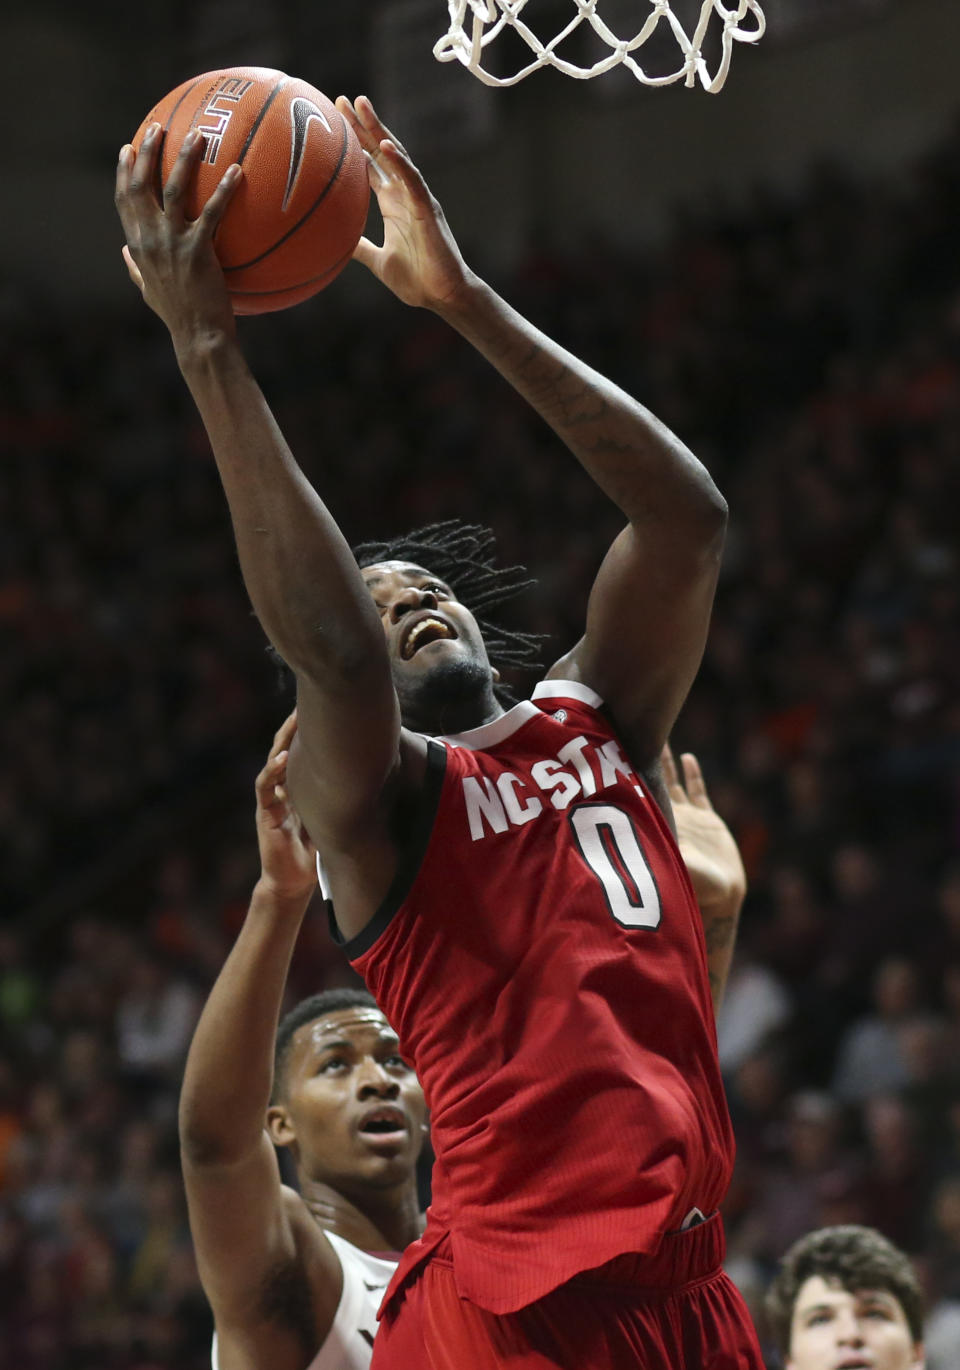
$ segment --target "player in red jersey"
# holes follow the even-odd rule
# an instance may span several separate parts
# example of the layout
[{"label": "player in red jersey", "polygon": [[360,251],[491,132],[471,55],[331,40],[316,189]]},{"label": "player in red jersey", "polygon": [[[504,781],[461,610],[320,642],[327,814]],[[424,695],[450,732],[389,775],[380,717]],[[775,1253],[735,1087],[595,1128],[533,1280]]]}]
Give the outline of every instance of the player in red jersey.
[{"label": "player in red jersey", "polygon": [[170,330],[179,363],[207,427],[228,500],[246,584],[262,624],[297,676],[299,733],[288,764],[291,795],[321,853],[339,932],[414,1061],[430,1103],[437,1161],[425,1235],[407,1251],[385,1301],[374,1367],[560,1367],[760,1367],[759,1350],[743,1304],[721,1270],[722,1232],[715,1210],[729,1181],[733,1147],[716,1058],[706,950],[690,883],[677,851],[658,756],[702,657],[723,540],[727,507],[701,463],[641,405],[537,331],[470,272],[419,173],[365,100],[337,103],[365,146],[386,229],[382,248],[363,238],[355,254],[405,303],[435,310],[473,344],[543,417],[627,519],[593,584],[583,639],[551,669],[531,700],[504,711],[479,621],[502,589],[483,536],[442,532],[366,551],[362,574],[333,518],[297,467],[238,348],[230,304],[210,239],[237,180],[227,176],[196,224],[184,221],[181,196],[201,149],[183,151],[158,203],[153,188],[159,131],[120,156],[117,191],[131,276]]},{"label": "player in red jersey", "polygon": [[[194,1035],[180,1095],[180,1133],[183,1174],[199,1271],[217,1326],[211,1370],[369,1370],[380,1302],[398,1263],[397,1253],[422,1231],[414,1169],[424,1136],[425,1105],[414,1075],[397,1053],[397,1039],[370,995],[354,988],[326,990],[299,1003],[278,1023],[288,964],[316,884],[315,854],[285,792],[286,759],[296,724],[293,715],[281,725],[256,784],[256,819],[261,870],[243,926],[208,998]],[[682,784],[667,747],[664,756],[680,846],[707,932],[736,920],[745,894],[745,876],[736,843],[709,801],[695,758],[684,756]],[[288,1148],[296,1169],[296,1189],[282,1185],[273,1144]],[[725,968],[719,966],[716,990],[722,992]]]}]

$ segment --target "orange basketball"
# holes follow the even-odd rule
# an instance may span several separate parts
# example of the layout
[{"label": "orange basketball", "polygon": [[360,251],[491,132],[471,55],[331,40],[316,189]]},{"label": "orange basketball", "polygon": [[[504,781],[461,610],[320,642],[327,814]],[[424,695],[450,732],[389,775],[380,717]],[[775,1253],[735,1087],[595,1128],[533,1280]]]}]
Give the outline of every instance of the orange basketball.
[{"label": "orange basketball", "polygon": [[306,299],[330,283],[349,260],[364,228],[370,200],[365,158],[353,131],[327,97],[306,82],[269,68],[237,67],[205,73],[178,86],[151,110],[132,141],[138,150],[147,126],[155,120],[162,125],[161,182],[168,178],[185,135],[195,127],[205,138],[203,154],[186,201],[187,217],[195,218],[229,166],[237,161],[244,173],[213,239],[237,315],[280,310]]}]

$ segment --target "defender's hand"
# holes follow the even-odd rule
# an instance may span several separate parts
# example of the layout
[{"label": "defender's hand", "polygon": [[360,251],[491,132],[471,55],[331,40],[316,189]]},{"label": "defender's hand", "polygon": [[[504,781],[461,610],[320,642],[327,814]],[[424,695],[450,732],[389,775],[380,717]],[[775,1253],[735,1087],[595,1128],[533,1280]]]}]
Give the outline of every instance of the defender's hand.
[{"label": "defender's hand", "polygon": [[670,747],[666,743],[661,754],[663,773],[673,808],[681,854],[687,867],[702,912],[711,912],[721,905],[741,905],[747,886],[746,874],[735,839],[720,815],[713,809],[696,756],[689,753],[682,754],[683,779],[682,783]]},{"label": "defender's hand", "polygon": [[187,220],[182,206],[186,191],[202,155],[203,138],[195,129],[187,134],[162,193],[162,206],[153,190],[161,141],[159,123],[150,125],[138,153],[128,144],[121,149],[117,168],[115,202],[128,241],[122,252],[129,274],[149,306],[165,322],[177,347],[208,335],[234,335],[235,321],[223,274],[213,247],[212,237],[242,176],[239,166],[230,166],[196,220]]},{"label": "defender's hand", "polygon": [[380,121],[367,97],[359,96],[354,105],[342,95],[336,101],[337,108],[354,131],[367,155],[370,185],[377,198],[384,223],[384,242],[380,248],[362,236],[353,256],[368,268],[405,304],[435,309],[444,306],[471,277],[438,203],[401,144],[390,133]]},{"label": "defender's hand", "polygon": [[282,898],[301,898],[313,892],[317,885],[316,850],[291,804],[285,788],[286,770],[290,744],[296,730],[296,710],[278,728],[266,763],[256,780],[257,809],[256,823],[262,871],[260,883]]}]

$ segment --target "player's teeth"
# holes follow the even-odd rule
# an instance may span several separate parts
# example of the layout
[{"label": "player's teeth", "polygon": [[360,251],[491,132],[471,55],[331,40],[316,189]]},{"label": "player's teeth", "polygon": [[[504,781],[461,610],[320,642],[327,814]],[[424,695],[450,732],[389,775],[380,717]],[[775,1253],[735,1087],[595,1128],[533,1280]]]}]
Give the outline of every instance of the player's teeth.
[{"label": "player's teeth", "polygon": [[446,634],[446,626],[438,620],[427,619],[420,622],[412,629],[407,643],[408,651],[412,651],[415,646],[418,639],[426,629],[433,627],[440,627]]}]

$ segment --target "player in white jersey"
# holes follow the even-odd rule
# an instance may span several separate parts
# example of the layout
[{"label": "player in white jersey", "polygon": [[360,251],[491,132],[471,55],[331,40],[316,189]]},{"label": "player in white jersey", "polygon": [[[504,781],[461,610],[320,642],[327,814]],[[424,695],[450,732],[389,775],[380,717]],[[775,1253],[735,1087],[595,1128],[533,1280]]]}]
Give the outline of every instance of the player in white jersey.
[{"label": "player in white jersey", "polygon": [[[191,1045],[181,1097],[180,1128],[183,1169],[199,1272],[216,1320],[212,1370],[368,1370],[382,1297],[396,1266],[396,1256],[422,1229],[414,1170],[426,1133],[425,1105],[416,1077],[397,1053],[397,1038],[366,990],[332,990],[313,996],[294,1007],[277,1026],[290,957],[315,884],[315,852],[287,800],[283,786],[287,751],[296,726],[293,714],[277,732],[266,765],[257,779],[257,827],[262,869],[243,928],[206,1004]],[[679,842],[701,907],[708,947],[714,939],[730,949],[746,883],[736,844],[710,803],[695,758],[684,756],[682,783],[668,748],[662,758],[676,818]],[[299,1192],[282,1185],[274,1145],[289,1146],[296,1163]],[[710,958],[713,997],[718,1004],[729,963],[729,956]]]},{"label": "player in white jersey", "polygon": [[[216,1322],[214,1366],[223,1370],[368,1370],[378,1308],[400,1251],[423,1230],[414,1170],[427,1133],[425,1102],[418,1081],[399,1053],[396,1036],[366,990],[333,990],[306,1000],[277,1024],[291,956],[304,914],[316,886],[315,854],[283,791],[287,748],[296,728],[293,716],[278,730],[266,766],[257,779],[257,827],[262,870],[242,929],[204,1008],[188,1056],[180,1104],[181,1153],[191,1227],[201,1279]],[[282,1184],[274,1145],[289,1147],[296,1166],[298,1191]]]},{"label": "player in white jersey", "polygon": [[[327,1229],[325,1235],[340,1263],[342,1274],[342,1290],[332,1326],[305,1370],[369,1370],[379,1306],[397,1265],[396,1259],[376,1256],[362,1250]],[[215,1333],[212,1350],[212,1370],[227,1370],[220,1358],[218,1340]],[[236,1363],[266,1369],[266,1363],[247,1355]]]}]

